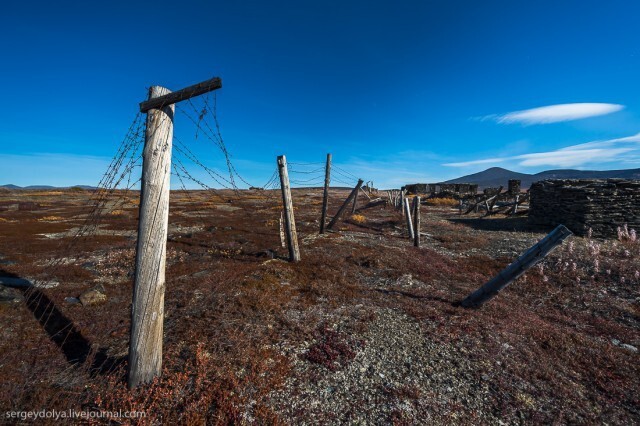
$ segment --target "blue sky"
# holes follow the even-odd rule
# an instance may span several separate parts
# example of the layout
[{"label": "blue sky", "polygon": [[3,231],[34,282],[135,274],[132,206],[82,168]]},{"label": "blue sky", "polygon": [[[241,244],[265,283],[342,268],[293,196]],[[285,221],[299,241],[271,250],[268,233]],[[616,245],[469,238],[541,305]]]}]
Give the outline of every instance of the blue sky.
[{"label": "blue sky", "polygon": [[[0,18],[0,43],[3,58],[0,68],[4,98],[0,106],[0,183],[65,185],[98,183],[151,85],[162,85],[174,90],[219,75],[224,87],[216,93],[221,131],[238,172],[253,184],[262,185],[274,171],[276,155],[286,154],[290,162],[322,162],[329,151],[339,167],[385,188],[412,182],[444,180],[498,166],[529,173],[555,168],[616,169],[640,167],[640,48],[640,36],[635,28],[640,5],[630,1],[340,1],[207,2],[203,1],[108,2],[64,1],[4,1]],[[225,171],[224,156],[201,134],[196,140],[194,125],[177,116],[175,132],[209,168]],[[194,177],[206,177],[194,163],[190,165]]]}]

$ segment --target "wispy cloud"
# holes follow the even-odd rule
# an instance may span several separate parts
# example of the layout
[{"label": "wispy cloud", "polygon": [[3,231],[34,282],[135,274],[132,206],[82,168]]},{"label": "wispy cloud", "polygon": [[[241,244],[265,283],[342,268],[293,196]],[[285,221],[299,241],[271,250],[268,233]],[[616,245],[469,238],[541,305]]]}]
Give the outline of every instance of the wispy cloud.
[{"label": "wispy cloud", "polygon": [[455,167],[465,167],[483,164],[490,164],[510,162],[523,167],[549,166],[554,167],[576,167],[588,164],[604,163],[618,161],[622,162],[640,156],[640,133],[632,136],[621,138],[600,141],[596,141],[570,146],[555,150],[543,152],[525,154],[507,157],[474,160],[462,162],[446,163],[442,166]]},{"label": "wispy cloud", "polygon": [[526,125],[545,124],[575,120],[604,115],[616,112],[623,109],[624,105],[605,103],[570,103],[566,104],[559,104],[518,111],[511,112],[504,114],[493,114],[479,118],[483,121],[491,120],[503,124],[511,124],[518,123]]}]

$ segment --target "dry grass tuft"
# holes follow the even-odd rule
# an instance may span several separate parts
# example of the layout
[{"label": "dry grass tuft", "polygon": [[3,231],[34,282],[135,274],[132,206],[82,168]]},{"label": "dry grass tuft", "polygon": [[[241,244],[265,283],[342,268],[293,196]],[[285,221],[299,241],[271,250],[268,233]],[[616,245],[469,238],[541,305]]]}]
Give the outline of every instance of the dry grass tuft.
[{"label": "dry grass tuft", "polygon": [[351,215],[350,219],[355,223],[360,224],[362,224],[366,222],[366,218],[364,215],[358,214],[353,214],[355,215]]},{"label": "dry grass tuft", "polygon": [[432,198],[426,200],[426,204],[432,206],[451,207],[455,207],[459,205],[459,201],[453,198]]}]

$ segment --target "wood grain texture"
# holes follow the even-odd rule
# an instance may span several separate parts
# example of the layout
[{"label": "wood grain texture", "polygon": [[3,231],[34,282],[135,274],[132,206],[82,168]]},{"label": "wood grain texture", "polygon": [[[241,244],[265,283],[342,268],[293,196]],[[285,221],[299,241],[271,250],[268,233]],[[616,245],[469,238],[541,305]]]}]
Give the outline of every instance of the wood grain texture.
[{"label": "wood grain texture", "polygon": [[167,93],[161,96],[153,97],[153,99],[150,95],[149,100],[140,103],[140,112],[147,112],[152,109],[161,109],[165,107],[190,98],[204,94],[222,87],[222,83],[220,77],[215,77],[205,81],[182,89],[174,92],[167,91]]},{"label": "wood grain texture", "polygon": [[415,237],[414,232],[413,225],[410,208],[409,199],[407,198],[403,198],[403,209],[410,240],[414,240]]},{"label": "wood grain texture", "polygon": [[[161,374],[162,360],[166,247],[168,223],[173,120],[174,106],[170,105],[160,109],[151,109],[148,113],[146,127],[146,136],[143,155],[142,182],[133,298],[131,332],[129,355],[129,371],[128,384],[131,389],[140,384],[149,382]],[[168,89],[154,85],[150,91],[150,98],[157,98],[169,93]]]},{"label": "wood grain texture", "polygon": [[325,172],[324,189],[323,194],[322,209],[320,225],[320,229],[319,233],[323,234],[325,229],[326,215],[327,215],[328,199],[329,198],[328,194],[330,182],[331,164],[332,158],[332,154],[328,153],[326,161]]},{"label": "wood grain texture", "polygon": [[359,179],[357,184],[351,192],[345,201],[341,206],[336,214],[331,221],[327,227],[327,229],[332,229],[340,218],[344,212],[349,203],[351,202],[358,192],[363,183],[363,179]]},{"label": "wood grain texture", "polygon": [[420,247],[420,240],[421,218],[421,214],[420,210],[421,202],[421,198],[418,196],[416,196],[413,201],[413,207],[414,229],[414,247]]},{"label": "wood grain texture", "polygon": [[559,225],[554,230],[528,250],[515,261],[504,269],[500,273],[477,290],[472,293],[461,302],[461,306],[469,308],[478,308],[498,294],[502,290],[523,274],[530,268],[546,257],[554,248],[561,244],[563,240],[572,235],[572,232],[563,225]]},{"label": "wood grain texture", "polygon": [[282,155],[277,158],[278,167],[280,178],[284,208],[285,230],[286,235],[290,261],[293,262],[301,261],[300,249],[299,251],[297,236],[290,185],[286,160],[286,156]]}]

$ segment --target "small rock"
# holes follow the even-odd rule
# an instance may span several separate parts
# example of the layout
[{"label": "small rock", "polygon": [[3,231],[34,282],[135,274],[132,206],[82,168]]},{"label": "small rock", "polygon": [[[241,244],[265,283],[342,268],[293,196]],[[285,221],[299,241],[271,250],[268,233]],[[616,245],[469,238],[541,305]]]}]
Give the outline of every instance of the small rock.
[{"label": "small rock", "polygon": [[8,288],[0,285],[0,303],[12,304],[13,303],[18,303],[24,300],[24,297],[21,292],[13,288]]},{"label": "small rock", "polygon": [[621,344],[620,347],[633,352],[638,352],[638,348],[629,344]]},{"label": "small rock", "polygon": [[79,296],[79,299],[83,306],[93,305],[101,303],[106,301],[107,299],[103,285],[99,285],[86,291]]},{"label": "small rock", "polygon": [[72,304],[79,304],[81,300],[75,297],[65,297],[65,302]]}]

